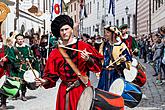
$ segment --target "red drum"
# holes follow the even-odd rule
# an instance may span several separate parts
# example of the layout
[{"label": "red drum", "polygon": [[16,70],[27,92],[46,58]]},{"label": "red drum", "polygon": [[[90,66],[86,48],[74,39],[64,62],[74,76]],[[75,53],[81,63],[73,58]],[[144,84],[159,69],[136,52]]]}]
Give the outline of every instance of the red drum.
[{"label": "red drum", "polygon": [[136,107],[140,102],[142,98],[142,93],[140,87],[134,84],[124,80],[125,79],[119,78],[115,80],[112,84],[109,90],[109,92],[111,92],[122,96],[124,100],[124,104],[129,107],[132,108]]},{"label": "red drum", "polygon": [[137,68],[139,71],[139,69],[143,71],[146,71],[146,69],[141,63],[136,60],[138,59],[132,58],[132,60],[133,60],[131,64],[132,64],[132,66]]},{"label": "red drum", "polygon": [[146,76],[145,72],[139,69],[138,71],[135,67],[131,67],[130,70],[126,69],[124,69],[123,74],[124,72],[125,79],[126,81],[131,82],[140,86],[141,88],[146,82]]},{"label": "red drum", "polygon": [[122,97],[113,93],[105,91],[95,88],[95,89],[92,87],[87,87],[82,93],[80,98],[78,102],[77,109],[78,110],[124,110],[124,101]]}]

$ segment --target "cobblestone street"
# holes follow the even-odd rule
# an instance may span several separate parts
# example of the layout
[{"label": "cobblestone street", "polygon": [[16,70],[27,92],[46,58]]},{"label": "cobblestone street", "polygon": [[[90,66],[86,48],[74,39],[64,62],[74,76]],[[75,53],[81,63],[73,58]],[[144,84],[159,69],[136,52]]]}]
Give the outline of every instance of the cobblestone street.
[{"label": "cobblestone street", "polygon": [[[57,86],[57,87],[49,89],[39,88],[36,90],[29,90],[27,94],[28,100],[29,101],[24,102],[20,100],[15,101],[11,100],[8,100],[7,107],[8,105],[8,109],[15,110],[54,110],[55,106],[55,100],[58,87],[60,81],[58,81]],[[131,108],[125,107],[125,110],[165,110],[165,84],[161,85],[163,86],[158,86],[155,84],[155,80],[156,80],[152,75],[154,70],[153,69],[149,64],[143,64],[146,66],[147,70],[147,82],[143,88],[142,89],[143,93],[145,94],[146,98],[143,98],[138,106],[134,108]],[[97,85],[98,81],[95,75],[94,74],[90,74],[91,76],[91,82],[95,88]]]}]

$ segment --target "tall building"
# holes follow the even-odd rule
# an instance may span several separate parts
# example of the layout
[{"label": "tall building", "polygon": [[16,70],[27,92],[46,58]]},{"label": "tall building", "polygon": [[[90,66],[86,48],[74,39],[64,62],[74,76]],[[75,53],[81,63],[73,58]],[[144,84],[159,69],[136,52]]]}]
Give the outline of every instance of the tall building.
[{"label": "tall building", "polygon": [[139,35],[148,34],[149,32],[149,0],[138,0],[137,7],[137,34]]},{"label": "tall building", "polygon": [[159,27],[164,26],[165,26],[165,1],[163,0],[152,0],[151,3],[151,31],[153,32],[157,31]]},{"label": "tall building", "polygon": [[70,0],[70,2],[68,2],[67,6],[68,4],[68,8],[67,11],[69,16],[73,19],[74,23],[74,35],[77,36],[79,35],[80,27],[80,1],[78,0]]}]

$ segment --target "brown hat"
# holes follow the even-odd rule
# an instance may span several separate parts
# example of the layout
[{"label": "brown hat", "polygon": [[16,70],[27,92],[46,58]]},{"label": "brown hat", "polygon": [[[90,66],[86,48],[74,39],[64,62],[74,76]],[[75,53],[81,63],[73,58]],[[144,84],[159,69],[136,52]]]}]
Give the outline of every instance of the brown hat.
[{"label": "brown hat", "polygon": [[0,22],[4,21],[7,16],[7,15],[10,11],[10,10],[7,6],[7,5],[2,2],[0,2],[0,8],[2,12],[0,16]]},{"label": "brown hat", "polygon": [[113,32],[118,36],[122,36],[122,34],[117,27],[113,26],[107,26],[103,28],[109,31]]},{"label": "brown hat", "polygon": [[60,28],[65,25],[69,25],[73,30],[73,27],[74,23],[72,18],[67,15],[60,15],[56,17],[52,22],[51,26],[51,30],[53,35],[58,38],[59,36],[60,38]]}]

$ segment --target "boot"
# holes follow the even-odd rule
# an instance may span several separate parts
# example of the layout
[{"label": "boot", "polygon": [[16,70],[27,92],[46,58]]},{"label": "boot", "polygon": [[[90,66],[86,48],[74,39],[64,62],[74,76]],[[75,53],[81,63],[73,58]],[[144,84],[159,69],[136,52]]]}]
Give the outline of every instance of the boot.
[{"label": "boot", "polygon": [[6,105],[6,101],[7,97],[5,95],[1,95],[1,105],[0,110],[7,110]]},{"label": "boot", "polygon": [[27,97],[26,99],[25,94],[27,92],[22,92],[21,99],[23,101],[27,101]]},{"label": "boot", "polygon": [[20,95],[19,92],[11,99],[13,100],[17,100]]}]

